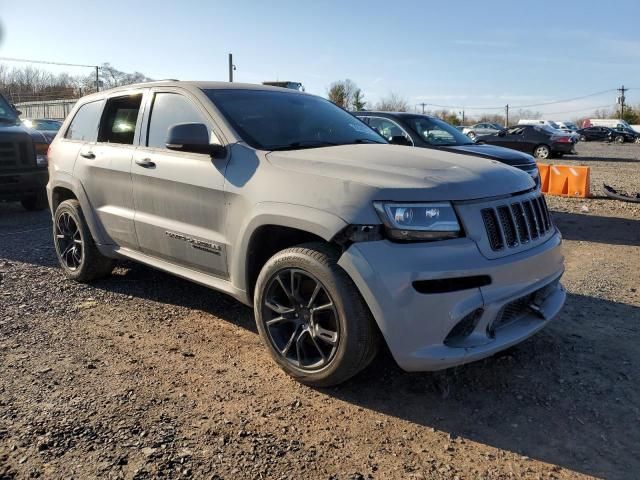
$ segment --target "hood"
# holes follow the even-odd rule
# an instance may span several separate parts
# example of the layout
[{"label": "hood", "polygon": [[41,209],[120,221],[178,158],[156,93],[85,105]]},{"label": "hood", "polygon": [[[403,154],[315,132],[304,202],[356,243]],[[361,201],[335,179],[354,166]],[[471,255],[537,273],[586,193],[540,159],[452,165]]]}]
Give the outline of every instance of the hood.
[{"label": "hood", "polygon": [[[429,200],[466,200],[498,196],[527,190],[536,186],[528,174],[505,165],[497,161],[442,151],[393,145],[377,145],[363,144],[307,149],[303,150],[270,152],[267,157],[270,163],[280,168],[303,174],[335,178],[347,182],[355,182],[383,190],[379,194],[388,196],[379,200],[403,200],[407,198]],[[415,188],[424,190],[416,195]]]},{"label": "hood", "polygon": [[14,124],[0,123],[0,138],[5,137],[9,137],[16,139],[22,139],[26,136],[31,137],[32,141],[36,143],[51,143],[49,139],[42,133],[38,131],[31,129],[25,127],[19,124],[18,125]]},{"label": "hood", "polygon": [[443,150],[471,155],[481,156],[487,158],[500,161],[501,162],[512,166],[517,165],[519,166],[528,164],[535,165],[535,161],[531,155],[519,151],[498,146],[483,144],[472,144],[468,145],[464,145],[447,147],[442,147]]}]

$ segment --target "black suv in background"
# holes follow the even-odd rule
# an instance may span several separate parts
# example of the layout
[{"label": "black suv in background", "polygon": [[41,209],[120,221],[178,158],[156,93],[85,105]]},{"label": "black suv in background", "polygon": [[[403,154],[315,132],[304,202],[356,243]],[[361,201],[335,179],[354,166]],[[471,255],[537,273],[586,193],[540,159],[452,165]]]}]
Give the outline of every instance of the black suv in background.
[{"label": "black suv in background", "polygon": [[613,141],[613,130],[607,127],[599,126],[593,126],[579,129],[575,132],[579,134],[580,141],[584,142],[589,141]]},{"label": "black suv in background", "polygon": [[352,113],[379,133],[391,143],[440,150],[492,159],[525,171],[533,177],[537,184],[539,184],[539,174],[537,165],[531,155],[504,148],[488,145],[476,144],[467,136],[451,125],[436,117],[425,115],[402,112],[357,111]]},{"label": "black suv in background", "polygon": [[18,117],[19,113],[0,92],[0,200],[19,200],[27,210],[41,210],[47,208],[46,185],[48,181],[48,164],[47,153],[49,142],[43,134],[22,125]]}]

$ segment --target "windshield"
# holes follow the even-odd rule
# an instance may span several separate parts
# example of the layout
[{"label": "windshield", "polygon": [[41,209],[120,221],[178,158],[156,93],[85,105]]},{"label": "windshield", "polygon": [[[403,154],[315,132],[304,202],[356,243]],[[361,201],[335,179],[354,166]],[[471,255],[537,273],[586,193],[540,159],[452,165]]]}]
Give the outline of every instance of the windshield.
[{"label": "windshield", "polygon": [[11,106],[4,98],[4,97],[0,95],[0,121],[16,123],[17,119],[17,115],[15,111]]},{"label": "windshield", "polygon": [[428,143],[435,146],[446,146],[469,145],[474,143],[466,135],[461,133],[458,129],[443,121],[436,118],[420,116],[410,117],[405,119],[406,123],[419,135]]},{"label": "windshield", "polygon": [[38,130],[47,131],[58,131],[61,126],[62,122],[54,120],[40,119],[34,120],[25,120],[23,123],[31,128]]},{"label": "windshield", "polygon": [[314,96],[283,91],[228,89],[206,89],[205,93],[246,143],[255,148],[263,150],[282,150],[362,143],[387,143],[382,137],[364,123],[327,100]]},{"label": "windshield", "polygon": [[548,121],[548,124],[551,128],[556,129],[561,129],[560,125],[552,121]]}]

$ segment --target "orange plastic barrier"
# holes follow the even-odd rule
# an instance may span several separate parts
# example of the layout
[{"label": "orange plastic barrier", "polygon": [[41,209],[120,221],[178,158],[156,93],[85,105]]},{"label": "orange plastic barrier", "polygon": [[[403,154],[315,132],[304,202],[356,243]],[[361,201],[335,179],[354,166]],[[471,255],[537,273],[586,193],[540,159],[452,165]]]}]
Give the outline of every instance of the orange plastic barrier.
[{"label": "orange plastic barrier", "polygon": [[539,164],[539,168],[541,177],[541,187],[543,192],[552,195],[579,197],[585,198],[590,196],[590,167],[580,166],[551,165]]},{"label": "orange plastic barrier", "polygon": [[541,188],[544,193],[548,192],[549,182],[549,175],[550,165],[546,164],[540,164],[539,162],[538,166],[540,177],[541,184]]}]

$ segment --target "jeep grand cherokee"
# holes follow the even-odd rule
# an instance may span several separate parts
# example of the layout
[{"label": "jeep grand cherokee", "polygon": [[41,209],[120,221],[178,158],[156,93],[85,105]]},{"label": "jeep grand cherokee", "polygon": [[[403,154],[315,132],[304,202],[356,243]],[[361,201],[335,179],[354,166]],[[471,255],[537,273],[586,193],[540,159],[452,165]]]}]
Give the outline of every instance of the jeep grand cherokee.
[{"label": "jeep grand cherokee", "polygon": [[117,258],[131,259],[225,292],[254,308],[257,328],[272,357],[288,374],[309,385],[324,386],[341,383],[365,367],[373,358],[384,340],[399,365],[407,371],[437,370],[479,359],[522,341],[544,327],[559,311],[566,297],[559,280],[563,272],[560,235],[530,174],[498,162],[444,151],[390,145],[367,125],[323,98],[295,91],[255,85],[171,81],[130,86],[90,95],[79,101],[51,146],[48,190],[53,220],[53,238],[59,261],[67,276],[85,282],[110,274]]}]

